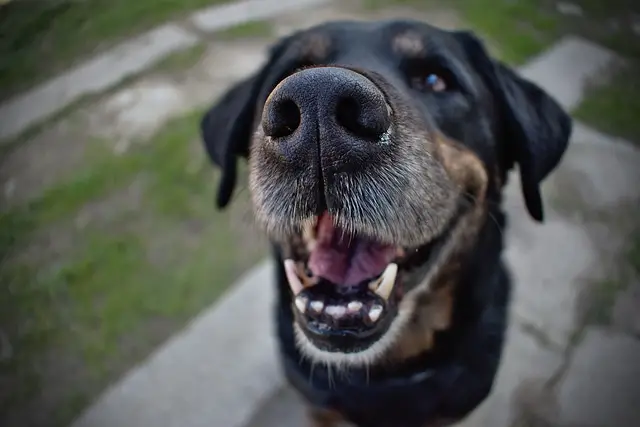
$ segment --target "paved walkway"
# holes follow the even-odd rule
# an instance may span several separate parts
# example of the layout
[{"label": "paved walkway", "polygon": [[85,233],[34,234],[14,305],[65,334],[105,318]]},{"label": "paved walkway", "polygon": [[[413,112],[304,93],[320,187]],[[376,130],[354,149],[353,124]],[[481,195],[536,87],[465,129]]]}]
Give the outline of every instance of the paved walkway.
[{"label": "paved walkway", "polygon": [[[505,356],[492,397],[463,425],[494,427],[528,426],[540,421],[558,427],[633,427],[640,425],[640,413],[636,403],[640,397],[640,314],[640,283],[631,283],[619,294],[603,289],[614,298],[610,303],[594,301],[592,297],[615,272],[624,270],[623,257],[631,227],[636,225],[640,196],[630,183],[640,182],[640,151],[626,143],[577,124],[566,160],[544,186],[547,222],[542,225],[534,224],[525,213],[517,179],[511,180],[505,204],[510,216],[507,256],[517,282]],[[247,274],[226,296],[109,389],[71,427],[211,427],[298,427],[303,425],[301,407],[295,395],[285,387],[276,362],[271,327],[271,264],[263,263]],[[54,125],[16,151],[0,174],[3,202],[18,203],[38,193],[58,177],[49,164],[63,162],[68,170],[77,166],[72,155],[61,158],[56,152],[86,142],[75,137],[78,127],[89,129],[92,136],[108,135],[118,141],[112,149],[124,152],[134,140],[152,132],[169,118],[206,103],[236,79],[253,71],[260,64],[267,41],[212,42],[201,61],[180,78],[152,75],[125,86]],[[195,14],[186,25],[166,25],[0,107],[0,139],[13,137],[86,93],[110,87],[124,77],[140,72],[165,54],[199,43],[200,31],[208,32],[240,22],[241,17],[272,17],[278,35],[324,20],[365,16],[347,2],[338,7],[334,2],[319,0],[255,0]],[[613,54],[581,40],[569,38],[528,64],[520,71],[550,90],[567,109],[578,105],[586,81],[612,64]],[[583,307],[604,304],[611,315],[606,325],[593,325]],[[460,23],[450,11],[435,11],[422,17],[440,26],[455,27]],[[368,18],[408,15],[422,18],[414,11],[400,9],[367,14]],[[102,72],[106,66],[115,72],[113,77]],[[304,10],[283,12],[293,5]],[[243,312],[243,322],[236,321],[238,312]],[[146,113],[153,104],[153,118]],[[124,54],[128,61],[114,60]]]}]

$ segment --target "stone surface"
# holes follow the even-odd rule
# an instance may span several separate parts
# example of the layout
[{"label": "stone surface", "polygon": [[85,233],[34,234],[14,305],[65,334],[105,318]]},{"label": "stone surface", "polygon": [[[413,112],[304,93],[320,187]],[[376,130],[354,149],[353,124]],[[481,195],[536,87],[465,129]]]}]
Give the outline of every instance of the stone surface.
[{"label": "stone surface", "polygon": [[214,6],[210,8],[199,11],[193,14],[190,19],[193,25],[200,30],[206,32],[217,31],[244,22],[248,21],[265,19],[288,10],[303,8],[319,4],[325,3],[329,0],[249,0],[234,2],[220,6]]},{"label": "stone surface", "polygon": [[304,403],[295,390],[287,386],[285,386],[274,393],[264,404],[259,407],[245,427],[297,427],[306,426],[305,410]]},{"label": "stone surface", "polygon": [[[83,96],[105,91],[128,77],[141,72],[169,54],[193,45],[199,42],[199,36],[175,24],[165,24],[113,48],[74,68],[0,105],[0,144],[17,136],[30,127],[45,120]],[[249,0],[214,6],[191,14],[190,21],[200,31],[215,31],[253,20],[264,19],[289,10],[297,10],[327,2],[330,0]]]},{"label": "stone surface", "polygon": [[16,146],[11,150],[4,153],[0,169],[0,184],[3,189],[0,199],[0,207],[4,208],[27,201],[35,195],[47,189],[52,183],[65,179],[75,172],[77,167],[82,164],[85,152],[91,148],[92,142],[88,141],[79,124],[72,119],[50,125],[45,131]]},{"label": "stone surface", "polygon": [[580,206],[594,212],[611,212],[622,205],[634,203],[640,200],[640,194],[635,186],[630,183],[640,182],[640,168],[636,167],[640,161],[640,150],[626,142],[604,135],[578,123],[575,128],[570,148],[567,152],[562,162],[562,167],[555,172],[549,183],[545,183],[545,190],[547,199],[559,202],[573,202],[576,208]]},{"label": "stone surface", "polygon": [[4,141],[19,134],[29,127],[47,118],[82,96],[102,91],[116,84],[125,78],[140,72],[170,53],[194,45],[197,41],[196,37],[175,25],[167,24],[146,33],[94,58],[87,62],[11,100],[0,106],[0,141]]},{"label": "stone surface", "polygon": [[593,328],[588,330],[583,340],[576,350],[563,381],[559,386],[559,399],[560,421],[562,425],[589,427],[637,427],[640,423],[640,341],[623,334],[600,328]]},{"label": "stone surface", "polygon": [[494,427],[511,427],[519,414],[521,400],[529,392],[528,388],[541,386],[560,370],[563,362],[563,353],[545,347],[514,318],[509,330],[501,364],[492,392],[489,397],[479,408],[460,424],[460,427],[475,427],[479,426]]},{"label": "stone surface", "polygon": [[616,299],[613,309],[612,321],[615,328],[633,335],[640,340],[640,279],[628,285],[628,288],[619,294]]},{"label": "stone surface", "polygon": [[569,344],[581,313],[582,295],[591,283],[606,277],[612,264],[624,248],[627,231],[623,224],[634,219],[621,216],[629,206],[639,205],[640,195],[631,183],[640,181],[640,151],[628,144],[594,131],[578,123],[570,146],[557,170],[552,173],[542,187],[546,218],[543,224],[533,223],[525,209],[518,177],[514,174],[507,188],[504,204],[510,218],[507,239],[506,257],[512,269],[517,285],[515,289],[513,307],[518,316],[545,333],[546,338],[563,349]]},{"label": "stone surface", "polygon": [[577,323],[578,297],[585,285],[585,281],[596,273],[599,250],[583,227],[553,213],[547,208],[547,219],[543,225],[533,223],[525,210],[509,209],[510,228],[507,232],[507,245],[505,256],[511,268],[515,283],[513,305],[515,313],[527,322],[543,332],[556,346],[563,348],[567,346]]},{"label": "stone surface", "polygon": [[339,9],[335,8],[335,3],[331,2],[314,8],[312,13],[303,14],[291,12],[283,14],[274,19],[276,34],[282,36],[299,29],[306,28],[331,20],[346,20],[367,21],[394,18],[407,18],[419,20],[447,29],[459,28],[463,23],[458,14],[450,9],[442,9],[418,10],[409,6],[395,5],[375,10],[369,10],[365,13],[362,12],[362,1],[356,0],[343,0]]},{"label": "stone surface", "polygon": [[586,85],[600,73],[606,74],[611,67],[612,63],[619,60],[615,54],[609,50],[580,38],[570,36],[565,38],[537,57],[533,59],[524,66],[521,71],[525,77],[534,78],[536,82],[546,89],[564,106],[570,109],[576,107],[581,99]]},{"label": "stone surface", "polygon": [[263,262],[241,279],[220,302],[197,317],[185,330],[165,344],[144,363],[107,391],[99,402],[81,416],[71,427],[153,426],[158,427],[203,427],[220,426],[231,427],[244,425],[257,405],[282,384],[282,376],[275,358],[275,342],[272,335],[272,304],[274,288],[267,283],[274,276],[272,264]]},{"label": "stone surface", "polygon": [[566,2],[558,2],[556,5],[556,10],[561,13],[567,15],[578,16],[582,16],[584,13],[582,7],[574,3]]},{"label": "stone surface", "polygon": [[163,126],[167,120],[198,108],[204,108],[212,103],[231,84],[255,71],[264,61],[267,42],[253,40],[220,43],[212,42],[197,63],[182,71],[156,71],[121,88],[73,112],[63,120],[51,124],[40,132],[16,145],[5,154],[0,172],[0,206],[10,206],[27,201],[74,172],[84,164],[86,153],[96,148],[96,144],[110,144],[109,148],[120,154],[127,151],[135,141],[144,141]]},{"label": "stone surface", "polygon": [[99,107],[98,117],[101,123],[108,122],[110,129],[110,134],[117,137],[130,139],[136,137],[144,138],[149,136],[169,119],[178,113],[187,109],[187,104],[189,100],[184,92],[165,79],[146,79],[131,86],[118,91],[103,101]]},{"label": "stone surface", "polygon": [[236,81],[246,77],[255,72],[263,65],[267,58],[268,41],[235,41],[224,43],[213,43],[203,58],[199,66],[202,73],[219,81]]}]

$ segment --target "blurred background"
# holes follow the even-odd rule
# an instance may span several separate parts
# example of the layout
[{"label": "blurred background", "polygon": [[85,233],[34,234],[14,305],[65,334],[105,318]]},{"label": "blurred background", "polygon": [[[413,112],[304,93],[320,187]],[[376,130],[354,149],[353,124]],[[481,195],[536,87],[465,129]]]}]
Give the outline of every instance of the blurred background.
[{"label": "blurred background", "polygon": [[[0,425],[7,427],[67,427],[113,383],[121,379],[204,310],[208,309],[247,271],[267,255],[267,244],[253,225],[245,180],[241,182],[231,207],[221,213],[213,208],[218,176],[205,157],[198,135],[201,113],[233,82],[259,68],[267,46],[282,35],[330,19],[418,18],[446,28],[471,28],[485,38],[493,54],[514,66],[522,66],[568,35],[580,36],[625,61],[615,61],[589,75],[579,102],[571,107],[572,115],[600,136],[605,135],[625,147],[598,148],[597,154],[580,151],[549,193],[559,219],[581,230],[595,251],[581,261],[558,249],[551,271],[562,282],[580,283],[556,298],[551,290],[537,313],[520,325],[533,344],[523,350],[525,356],[539,347],[557,353],[563,367],[592,326],[636,343],[640,335],[640,249],[637,160],[640,140],[640,5],[636,0],[360,0],[300,2],[259,1],[247,8],[229,7],[231,0],[0,0]],[[509,419],[504,426],[553,425],[545,405],[545,409],[525,411]],[[569,331],[556,340],[553,324],[545,326],[544,312],[556,317],[566,300],[572,314]],[[593,276],[579,269],[567,277],[565,263],[603,264]],[[561,73],[556,67],[558,81],[582,78],[575,69]],[[571,240],[576,236],[560,226],[551,233]],[[522,256],[538,256],[523,242]],[[626,344],[631,354],[640,356],[636,344]],[[575,247],[585,247],[585,240],[575,238]],[[558,379],[548,372],[544,380]],[[568,67],[578,64],[564,58]]]}]

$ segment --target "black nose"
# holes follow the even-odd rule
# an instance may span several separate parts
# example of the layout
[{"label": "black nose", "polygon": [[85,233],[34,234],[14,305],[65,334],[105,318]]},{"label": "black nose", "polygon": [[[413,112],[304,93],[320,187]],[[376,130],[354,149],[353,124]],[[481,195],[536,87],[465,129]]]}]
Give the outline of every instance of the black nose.
[{"label": "black nose", "polygon": [[296,145],[315,141],[321,144],[345,144],[352,149],[364,149],[373,142],[379,142],[389,128],[391,119],[389,110],[383,94],[373,82],[361,74],[347,69],[335,67],[318,67],[297,72],[284,80],[274,89],[265,105],[262,118],[262,125],[265,135],[280,139],[280,143]]}]

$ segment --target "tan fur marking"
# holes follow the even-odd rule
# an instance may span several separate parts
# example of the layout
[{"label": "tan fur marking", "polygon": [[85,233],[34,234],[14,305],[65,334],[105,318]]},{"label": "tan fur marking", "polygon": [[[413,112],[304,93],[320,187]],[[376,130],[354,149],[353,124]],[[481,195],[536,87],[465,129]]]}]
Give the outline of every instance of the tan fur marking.
[{"label": "tan fur marking", "polygon": [[473,153],[458,143],[440,135],[436,140],[436,155],[442,163],[451,179],[475,199],[474,208],[461,220],[455,251],[430,285],[424,285],[428,290],[416,298],[416,306],[412,322],[408,323],[389,355],[391,360],[404,360],[429,350],[434,346],[434,336],[437,331],[445,330],[450,327],[454,302],[454,293],[460,267],[459,256],[464,253],[472,243],[485,216],[486,208],[484,202],[488,181],[488,174],[481,160]]},{"label": "tan fur marking", "polygon": [[407,328],[401,336],[396,345],[391,351],[390,356],[390,360],[404,360],[417,355],[432,348],[434,344],[434,336],[435,332],[447,329],[450,325],[453,306],[453,295],[454,285],[451,282],[418,299],[413,321],[408,324]]},{"label": "tan fur marking", "polygon": [[439,135],[436,139],[437,154],[452,180],[453,180],[464,189],[469,192],[476,198],[478,202],[482,201],[486,195],[487,185],[489,180],[487,171],[481,160],[470,150],[443,135]]},{"label": "tan fur marking", "polygon": [[321,62],[327,58],[331,49],[331,40],[327,35],[319,33],[313,33],[303,38],[300,42],[300,57],[305,60],[316,62]]},{"label": "tan fur marking", "polygon": [[336,411],[323,409],[311,408],[307,408],[307,417],[309,421],[309,427],[338,427],[339,423],[343,422],[344,418]]},{"label": "tan fur marking", "polygon": [[453,425],[459,422],[459,420],[443,419],[428,423],[423,426],[424,427],[445,427]]},{"label": "tan fur marking", "polygon": [[417,57],[425,54],[425,46],[423,38],[417,33],[413,31],[407,31],[400,34],[395,37],[392,42],[392,47],[395,52],[410,57]]}]

